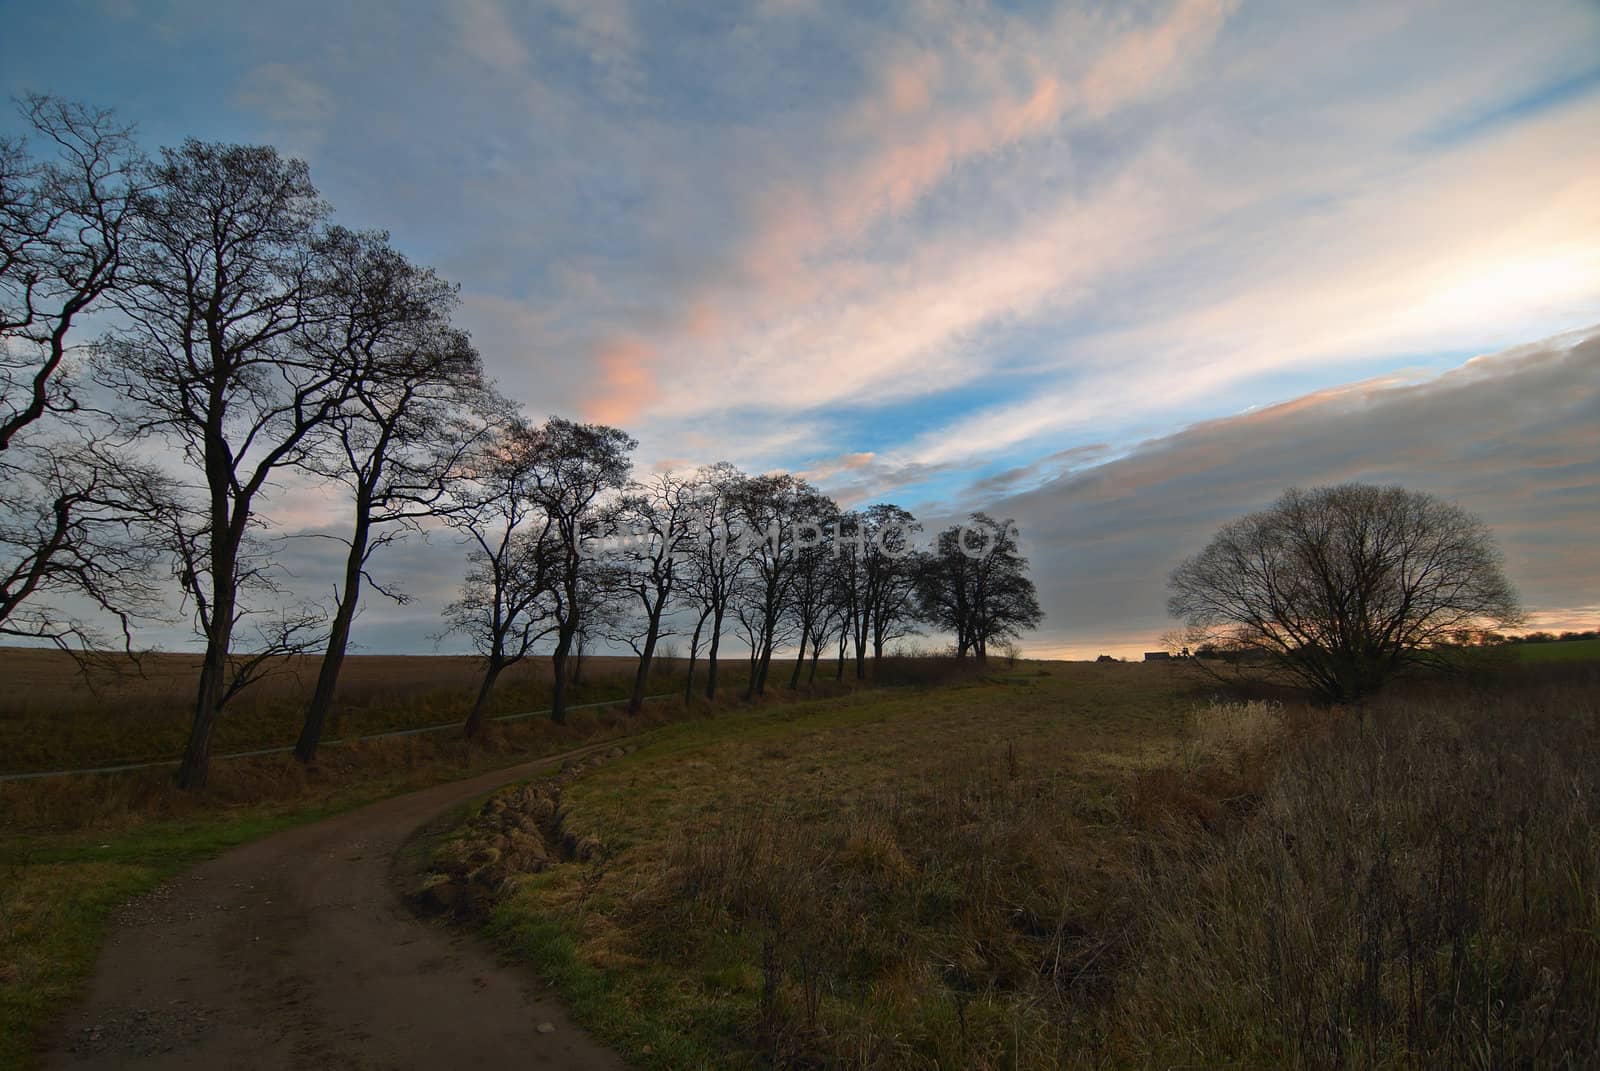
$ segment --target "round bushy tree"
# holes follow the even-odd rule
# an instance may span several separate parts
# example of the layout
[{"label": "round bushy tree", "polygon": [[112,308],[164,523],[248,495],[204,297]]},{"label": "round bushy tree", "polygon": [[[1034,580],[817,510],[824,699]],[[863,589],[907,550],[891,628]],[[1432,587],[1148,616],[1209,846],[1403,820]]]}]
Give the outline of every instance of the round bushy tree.
[{"label": "round bushy tree", "polygon": [[1517,598],[1501,567],[1501,556],[1487,527],[1477,518],[1435,496],[1398,487],[1348,484],[1311,490],[1289,489],[1272,507],[1227,524],[1202,551],[1179,566],[1170,579],[1169,611],[1189,624],[1192,641],[1263,653],[1329,701],[1358,700],[1408,665],[1438,661],[1446,643],[1461,629],[1502,626],[1521,620]]}]

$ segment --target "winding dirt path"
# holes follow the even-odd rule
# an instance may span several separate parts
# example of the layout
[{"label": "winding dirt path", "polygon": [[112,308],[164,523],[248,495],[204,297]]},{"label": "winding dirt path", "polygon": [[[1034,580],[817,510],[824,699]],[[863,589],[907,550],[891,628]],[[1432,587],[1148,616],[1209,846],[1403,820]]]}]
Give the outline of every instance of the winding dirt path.
[{"label": "winding dirt path", "polygon": [[393,881],[397,851],[416,830],[452,806],[596,748],[586,748],[394,798],[239,847],[179,877],[121,912],[98,962],[85,1001],[66,1015],[41,1063],[50,1068],[465,1068],[482,1071],[511,1066],[583,1069],[624,1069],[621,1059],[583,1034],[552,996],[539,992],[521,970],[498,963],[486,943],[414,916]]}]

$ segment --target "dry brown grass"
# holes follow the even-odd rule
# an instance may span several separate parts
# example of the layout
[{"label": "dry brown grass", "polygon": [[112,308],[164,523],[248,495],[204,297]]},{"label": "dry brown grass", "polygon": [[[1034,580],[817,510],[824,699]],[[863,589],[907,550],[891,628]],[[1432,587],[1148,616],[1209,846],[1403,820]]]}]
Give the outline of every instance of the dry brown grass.
[{"label": "dry brown grass", "polygon": [[1443,685],[1385,699],[1338,723],[1325,738],[1301,742],[1281,763],[1252,818],[1222,840],[1151,858],[1140,876],[1140,947],[1104,1020],[1115,1053],[1143,1062],[1312,1067],[1355,1066],[1592,1066],[1600,1057],[1600,689],[1593,669],[1581,680],[1486,689]]},{"label": "dry brown grass", "polygon": [[574,783],[567,792],[572,828],[597,835],[607,849],[592,863],[560,865],[518,884],[499,907],[497,930],[562,984],[588,1022],[647,1065],[895,1068],[1198,1067],[1593,1066],[1600,1052],[1600,695],[1594,673],[1421,683],[1358,712],[1256,701],[1196,700],[1191,681],[1150,668],[1065,666],[1034,682],[984,683],[907,698],[862,697],[855,705],[727,734],[693,726],[680,747],[654,746]]},{"label": "dry brown grass", "polygon": [[[52,769],[168,759],[180,754],[187,734],[198,673],[198,655],[164,653],[143,655],[136,662],[117,656],[97,662],[86,676],[66,654],[46,649],[0,648],[0,676],[8,685],[0,697],[0,772]],[[358,735],[444,723],[464,718],[481,677],[481,663],[469,656],[399,656],[351,655],[342,672],[329,735]],[[268,676],[233,700],[219,719],[215,747],[218,752],[290,745],[296,738],[319,664],[315,657],[280,659]],[[549,659],[535,658],[510,668],[499,683],[489,712],[500,714],[542,709],[550,703]],[[572,704],[620,698],[632,687],[632,658],[586,657],[583,683],[568,692]],[[671,691],[682,684],[682,666],[663,660],[652,691]],[[730,663],[728,675],[738,681],[742,667]]]}]

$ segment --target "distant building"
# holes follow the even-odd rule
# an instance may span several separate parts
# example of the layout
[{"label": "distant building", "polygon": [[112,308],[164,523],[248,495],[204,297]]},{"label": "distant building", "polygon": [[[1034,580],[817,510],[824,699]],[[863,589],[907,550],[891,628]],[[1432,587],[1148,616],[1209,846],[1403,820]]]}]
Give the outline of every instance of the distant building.
[{"label": "distant building", "polygon": [[1144,661],[1158,661],[1171,660],[1172,656],[1169,652],[1163,651],[1155,651],[1153,652],[1145,652],[1143,657]]}]

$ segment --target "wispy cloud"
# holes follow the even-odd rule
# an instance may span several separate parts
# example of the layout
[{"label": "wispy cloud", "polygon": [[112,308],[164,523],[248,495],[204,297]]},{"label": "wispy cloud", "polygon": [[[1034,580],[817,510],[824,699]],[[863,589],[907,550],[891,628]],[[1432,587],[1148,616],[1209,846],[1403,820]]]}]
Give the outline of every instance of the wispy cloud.
[{"label": "wispy cloud", "polygon": [[[1073,539],[1153,561],[1237,502],[1272,492],[1294,473],[1385,472],[1341,424],[1404,411],[1420,431],[1393,456],[1421,458],[1431,435],[1477,461],[1467,469],[1441,454],[1410,474],[1501,503],[1524,468],[1541,472],[1540,520],[1504,515],[1530,545],[1593,508],[1569,467],[1538,420],[1498,423],[1546,388],[1532,357],[1499,379],[1508,413],[1483,413],[1481,441],[1434,431],[1458,414],[1434,403],[1481,372],[1428,377],[1462,357],[1600,321],[1600,10],[1586,0],[1257,5],[1223,0],[1001,5],[934,0],[904,6],[797,0],[680,9],[625,0],[474,1],[384,14],[301,0],[270,8],[172,2],[121,15],[89,7],[9,12],[0,75],[8,93],[40,88],[122,107],[153,142],[195,136],[276,143],[304,156],[345,223],[389,228],[402,248],[462,284],[461,314],[500,384],[536,414],[562,412],[622,423],[639,437],[641,467],[720,461],[805,472],[852,504],[892,495],[937,511],[1024,493],[1052,475],[1091,509]],[[1096,593],[1056,590],[1052,596],[1093,607],[1100,624],[1147,619],[1150,593],[1123,592],[1090,555]],[[1551,576],[1589,573],[1565,550],[1521,567],[1540,597],[1571,605]],[[1240,460],[1219,428],[1251,433],[1258,461]],[[1189,425],[1181,458],[1155,445],[1170,428]],[[293,519],[313,524],[315,502],[294,500]],[[1210,490],[1191,499],[1174,490],[1183,479]]]}]

